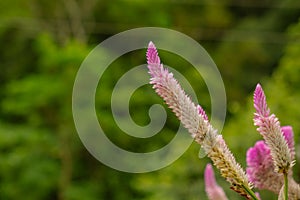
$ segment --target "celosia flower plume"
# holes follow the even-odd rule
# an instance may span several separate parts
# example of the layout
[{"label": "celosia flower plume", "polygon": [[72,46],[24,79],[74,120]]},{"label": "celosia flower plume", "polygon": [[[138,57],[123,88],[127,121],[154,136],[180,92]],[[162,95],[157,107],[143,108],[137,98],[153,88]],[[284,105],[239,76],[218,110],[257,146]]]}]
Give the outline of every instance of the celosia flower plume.
[{"label": "celosia flower plume", "polygon": [[276,172],[284,173],[288,173],[289,169],[293,166],[293,162],[290,150],[281,130],[279,121],[277,117],[273,114],[270,115],[270,111],[268,107],[266,102],[266,98],[262,87],[258,84],[255,90],[254,95],[254,106],[256,110],[254,118],[254,125],[258,126],[257,130],[263,137],[266,143],[270,149],[270,153],[272,157]]},{"label": "celosia flower plume", "polygon": [[172,110],[184,126],[189,131],[196,142],[200,144],[207,154],[211,159],[216,167],[220,170],[221,174],[231,185],[231,189],[239,193],[249,199],[251,199],[249,192],[252,186],[249,182],[245,173],[241,167],[236,161],[226,144],[221,135],[217,133],[217,130],[212,127],[208,120],[208,118],[200,105],[196,106],[186,94],[177,81],[169,71],[162,66],[156,48],[152,42],[150,41],[147,52],[147,60],[149,72],[151,76],[150,82],[158,95],[162,97],[166,103]]},{"label": "celosia flower plume", "polygon": [[205,170],[204,174],[205,186],[205,190],[208,196],[209,200],[227,200],[227,198],[225,194],[223,189],[217,184],[211,164],[207,164]]},{"label": "celosia flower plume", "polygon": [[201,143],[203,140],[208,129],[207,117],[204,111],[199,104],[197,107],[186,94],[177,81],[173,76],[168,70],[163,68],[163,66],[160,61],[156,48],[152,42],[150,42],[148,47],[147,56],[147,60],[149,72],[151,76],[150,84],[153,84],[153,87],[158,94],[164,99],[166,103],[173,111],[182,123],[189,131],[192,135],[195,140]]}]

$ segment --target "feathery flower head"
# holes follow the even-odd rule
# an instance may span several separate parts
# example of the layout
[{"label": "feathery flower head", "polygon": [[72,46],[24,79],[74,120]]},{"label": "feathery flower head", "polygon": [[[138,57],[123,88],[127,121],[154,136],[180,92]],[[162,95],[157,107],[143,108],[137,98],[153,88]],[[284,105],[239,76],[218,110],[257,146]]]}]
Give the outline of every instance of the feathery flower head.
[{"label": "feathery flower head", "polygon": [[270,153],[272,157],[274,164],[276,172],[284,173],[288,173],[289,169],[292,167],[294,162],[292,160],[290,150],[281,130],[279,121],[277,117],[273,114],[270,115],[270,111],[268,107],[266,102],[266,98],[262,88],[259,83],[255,89],[254,96],[254,106],[256,110],[254,118],[254,125],[258,126],[257,130],[263,137],[266,143],[270,149]]},{"label": "feathery flower head", "polygon": [[151,76],[150,83],[153,84],[153,87],[159,96],[161,96],[186,128],[188,129],[194,139],[201,144],[208,130],[208,122],[207,117],[204,111],[200,106],[196,106],[186,94],[177,81],[173,76],[174,75],[164,68],[160,61],[157,50],[154,44],[150,42],[148,47],[147,54],[146,53],[147,58],[149,73]]},{"label": "feathery flower head", "polygon": [[224,191],[217,183],[215,179],[214,173],[211,164],[207,164],[205,170],[204,175],[205,185],[205,189],[206,193],[208,196],[209,200],[227,200],[227,198]]},{"label": "feathery flower head", "polygon": [[204,150],[214,163],[215,166],[221,171],[221,175],[231,184],[231,189],[239,193],[249,199],[251,198],[246,189],[250,190],[251,186],[244,171],[236,161],[226,144],[221,135],[219,135],[209,122],[205,111],[198,105],[196,106],[186,94],[172,74],[166,69],[162,65],[155,46],[151,41],[146,54],[149,72],[151,76],[150,82],[158,95],[162,97],[166,103],[172,110],[184,126],[191,134],[195,141],[201,145]]}]

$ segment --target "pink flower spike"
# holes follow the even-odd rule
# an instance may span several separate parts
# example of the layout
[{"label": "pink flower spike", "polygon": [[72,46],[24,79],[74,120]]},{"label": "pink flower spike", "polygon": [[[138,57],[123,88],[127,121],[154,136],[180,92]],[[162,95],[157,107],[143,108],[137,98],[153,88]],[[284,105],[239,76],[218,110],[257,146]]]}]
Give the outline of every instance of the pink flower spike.
[{"label": "pink flower spike", "polygon": [[296,159],[295,158],[295,152],[294,139],[294,135],[293,130],[291,126],[284,126],[280,128],[282,129],[281,130],[287,143],[290,150],[292,160]]},{"label": "pink flower spike", "polygon": [[192,136],[198,143],[202,143],[205,135],[209,129],[209,123],[205,119],[204,111],[199,112],[196,106],[185,92],[177,81],[173,76],[173,74],[168,71],[168,69],[164,68],[160,61],[157,50],[154,44],[151,41],[148,46],[148,49],[146,54],[147,58],[149,73],[151,77],[150,82],[158,95],[162,97],[166,103],[172,110],[185,127],[190,132]]},{"label": "pink flower spike", "polygon": [[211,164],[207,164],[205,170],[204,174],[205,182],[205,188],[207,195],[209,199],[210,200],[227,200],[227,198],[223,190],[216,182],[213,170]]},{"label": "pink flower spike", "polygon": [[163,99],[168,106],[174,113],[183,125],[189,132],[196,142],[200,144],[208,156],[214,163],[217,168],[221,171],[221,175],[231,184],[231,189],[237,192],[241,195],[250,198],[250,196],[247,192],[247,189],[250,190],[251,186],[244,171],[236,161],[222,137],[218,132],[209,122],[207,116],[201,107],[194,104],[189,96],[188,96],[174,77],[160,62],[157,51],[153,43],[150,41],[147,53],[147,58],[149,73],[151,77],[150,82],[158,95]]},{"label": "pink flower spike", "polygon": [[288,173],[289,169],[294,165],[294,161],[291,157],[291,152],[282,132],[278,118],[273,114],[271,114],[266,102],[266,98],[263,89],[258,83],[254,93],[254,106],[256,110],[254,117],[254,125],[258,126],[257,130],[263,137],[270,150],[270,153],[272,157],[276,172],[281,173]]},{"label": "pink flower spike", "polygon": [[266,98],[263,90],[260,84],[257,84],[256,88],[254,92],[254,106],[256,110],[255,116],[258,117],[260,116],[265,117],[269,116],[270,112],[269,108],[268,107],[266,102]]}]

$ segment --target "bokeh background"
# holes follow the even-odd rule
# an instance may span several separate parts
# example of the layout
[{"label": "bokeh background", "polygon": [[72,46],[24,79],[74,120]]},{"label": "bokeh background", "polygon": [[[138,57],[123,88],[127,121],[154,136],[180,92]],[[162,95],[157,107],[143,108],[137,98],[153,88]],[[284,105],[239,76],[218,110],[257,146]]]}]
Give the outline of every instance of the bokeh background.
[{"label": "bokeh background", "polygon": [[[300,153],[300,105],[300,0],[121,0],[1,0],[0,5],[0,135],[0,199],[7,200],[23,199],[28,200],[97,200],[101,199],[122,200],[128,199],[155,200],[207,199],[204,189],[203,174],[205,166],[210,161],[206,158],[198,159],[199,146],[194,142],[183,156],[171,165],[158,171],[142,174],[133,174],[120,172],[103,165],[89,154],[80,141],[72,119],[72,90],[74,79],[82,61],[94,47],[105,39],[119,32],[138,27],[151,26],[170,28],[181,32],[198,41],[208,52],[217,64],[225,84],[227,96],[227,114],[226,123],[222,133],[230,148],[244,169],[246,150],[261,138],[253,125],[252,93],[258,81],[262,84],[272,111],[277,115],[283,125],[292,125],[295,133],[297,156],[297,164],[294,168],[294,177],[299,183],[300,179],[299,159]],[[108,137],[116,144],[125,149],[136,152],[149,152],[160,148],[168,143],[175,135],[179,122],[167,108],[168,118],[165,126],[161,132],[153,137],[145,139],[132,138],[118,128],[112,116],[110,105],[110,99],[113,88],[119,78],[131,68],[146,62],[145,55],[146,49],[123,55],[111,64],[100,81],[96,97],[96,106],[100,123]],[[164,62],[173,67],[187,77],[196,92],[200,104],[210,113],[210,98],[205,84],[186,61],[167,52],[161,51]],[[148,109],[155,103],[162,103],[150,86],[146,85],[138,89],[131,98],[129,108],[133,119],[139,126],[149,123]],[[229,199],[244,199],[231,190],[222,177],[216,172],[217,179],[224,189]],[[266,191],[261,191],[262,199],[277,199],[276,196]]]}]

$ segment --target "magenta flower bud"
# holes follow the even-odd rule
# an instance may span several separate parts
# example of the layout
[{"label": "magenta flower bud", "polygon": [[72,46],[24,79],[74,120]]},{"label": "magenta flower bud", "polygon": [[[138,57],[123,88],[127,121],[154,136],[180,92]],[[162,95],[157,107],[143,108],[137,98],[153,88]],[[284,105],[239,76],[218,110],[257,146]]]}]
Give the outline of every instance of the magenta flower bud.
[{"label": "magenta flower bud", "polygon": [[210,200],[227,200],[227,198],[225,194],[223,189],[218,185],[215,179],[214,173],[211,164],[207,164],[205,170],[204,174],[205,182],[205,190],[209,199]]}]

